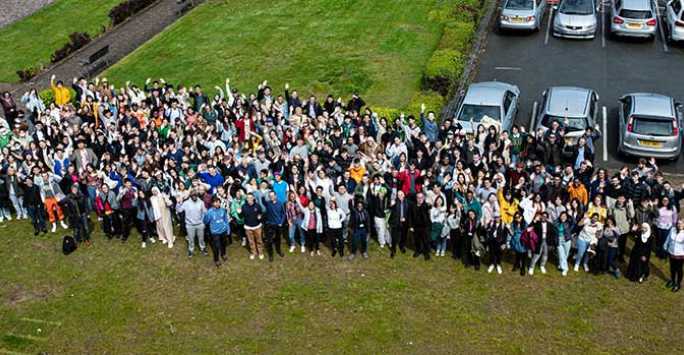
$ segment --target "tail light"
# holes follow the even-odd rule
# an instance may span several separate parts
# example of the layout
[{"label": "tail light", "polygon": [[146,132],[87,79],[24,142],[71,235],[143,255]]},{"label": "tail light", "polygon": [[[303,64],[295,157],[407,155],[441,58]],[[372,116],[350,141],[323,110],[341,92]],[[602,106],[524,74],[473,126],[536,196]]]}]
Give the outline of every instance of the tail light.
[{"label": "tail light", "polygon": [[632,116],[629,116],[627,124],[627,132],[633,132],[633,120],[634,120]]},{"label": "tail light", "polygon": [[656,22],[657,23],[655,18],[648,20],[646,23],[647,26],[656,26]]},{"label": "tail light", "polygon": [[623,24],[624,22],[625,21],[621,18],[616,16],[613,19],[613,23],[616,24]]},{"label": "tail light", "polygon": [[675,25],[678,27],[684,27],[684,22],[680,21],[675,21]]},{"label": "tail light", "polygon": [[526,22],[531,22],[535,20],[535,16],[528,16],[526,20]]},{"label": "tail light", "polygon": [[673,128],[673,136],[678,136],[679,134],[679,128],[677,124],[677,120],[673,120],[672,122]]}]

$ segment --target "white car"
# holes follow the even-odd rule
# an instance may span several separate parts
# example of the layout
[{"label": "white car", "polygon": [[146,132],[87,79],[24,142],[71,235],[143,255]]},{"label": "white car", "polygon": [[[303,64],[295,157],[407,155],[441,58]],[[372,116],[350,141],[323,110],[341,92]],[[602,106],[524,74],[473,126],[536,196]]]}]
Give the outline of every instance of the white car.
[{"label": "white car", "polygon": [[670,0],[665,7],[666,11],[665,13],[664,24],[666,28],[668,42],[684,41],[684,21],[683,0]]}]

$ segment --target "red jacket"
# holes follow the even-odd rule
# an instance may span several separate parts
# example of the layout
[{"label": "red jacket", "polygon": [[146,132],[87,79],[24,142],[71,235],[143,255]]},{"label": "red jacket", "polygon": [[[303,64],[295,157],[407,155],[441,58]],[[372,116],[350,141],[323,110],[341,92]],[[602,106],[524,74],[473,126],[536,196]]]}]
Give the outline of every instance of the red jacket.
[{"label": "red jacket", "polygon": [[409,194],[410,188],[411,179],[411,175],[413,175],[414,182],[415,188],[415,192],[417,193],[422,191],[422,179],[418,179],[421,177],[421,171],[416,168],[412,174],[409,170],[403,170],[397,174],[397,178],[401,183],[401,190],[407,195]]}]

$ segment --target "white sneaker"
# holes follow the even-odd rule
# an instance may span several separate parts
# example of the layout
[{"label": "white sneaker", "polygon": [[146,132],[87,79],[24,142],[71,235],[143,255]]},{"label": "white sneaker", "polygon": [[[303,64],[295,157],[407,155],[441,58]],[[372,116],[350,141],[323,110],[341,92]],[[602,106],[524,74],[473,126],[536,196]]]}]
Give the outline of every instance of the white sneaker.
[{"label": "white sneaker", "polygon": [[12,221],[12,219],[11,215],[8,214],[6,217],[7,221]]},{"label": "white sneaker", "polygon": [[249,258],[250,260],[254,260],[255,259],[255,255],[254,254],[250,254]]},{"label": "white sneaker", "polygon": [[320,250],[316,250],[316,255],[318,256],[322,255],[321,254]]},{"label": "white sneaker", "polygon": [[528,270],[528,274],[530,275],[534,275],[534,270],[533,268],[529,268]]},{"label": "white sneaker", "polygon": [[163,244],[167,244],[167,240],[163,239],[160,239],[161,243]]},{"label": "white sneaker", "polygon": [[4,217],[0,217],[0,223],[4,222]]},{"label": "white sneaker", "polygon": [[169,249],[173,248],[173,243],[171,242],[168,243],[168,247]]},{"label": "white sneaker", "polygon": [[578,272],[579,270],[579,266],[577,265],[575,265],[573,269],[574,272]]},{"label": "white sneaker", "polygon": [[291,247],[290,245],[289,252],[289,253],[293,253],[294,252],[296,247],[293,245]]},{"label": "white sneaker", "polygon": [[142,248],[146,248],[146,242],[142,242],[141,246]]},{"label": "white sneaker", "polygon": [[301,253],[305,253],[306,251],[306,247],[305,246],[301,246]]},{"label": "white sneaker", "polygon": [[52,224],[51,232],[54,233],[56,232],[57,224],[55,223]]},{"label": "white sneaker", "polygon": [[60,224],[63,229],[68,229],[68,225],[63,222],[65,221],[60,221]]},{"label": "white sneaker", "polygon": [[496,268],[498,274],[502,274],[502,270],[503,271],[501,266],[499,265],[497,265]]},{"label": "white sneaker", "polygon": [[584,270],[585,272],[589,272],[590,270],[588,266],[589,265],[584,265]]},{"label": "white sneaker", "polygon": [[495,266],[494,264],[493,264],[489,266],[487,272],[490,273],[494,270]]},{"label": "white sneaker", "polygon": [[386,246],[384,244],[380,244],[380,248],[382,249]]},{"label": "white sneaker", "polygon": [[567,270],[563,270],[561,275],[565,277],[566,276],[567,276],[568,271]]},{"label": "white sneaker", "polygon": [[545,266],[541,266],[540,269],[542,274],[546,274],[546,271]]},{"label": "white sneaker", "polygon": [[259,257],[260,260],[263,260],[264,258],[264,254],[260,254]]},{"label": "white sneaker", "polygon": [[243,247],[247,245],[247,243],[246,239],[242,239],[241,243],[241,247],[242,245]]},{"label": "white sneaker", "polygon": [[150,239],[150,240],[152,244],[155,244],[156,242],[157,241],[153,238]]}]

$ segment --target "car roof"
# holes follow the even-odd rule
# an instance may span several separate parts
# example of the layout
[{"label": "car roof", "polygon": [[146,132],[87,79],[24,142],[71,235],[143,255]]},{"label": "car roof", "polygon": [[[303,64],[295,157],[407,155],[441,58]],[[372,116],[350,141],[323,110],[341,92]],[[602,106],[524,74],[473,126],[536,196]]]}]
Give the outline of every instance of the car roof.
[{"label": "car roof", "polygon": [[623,9],[636,10],[651,10],[649,0],[623,0],[622,7]]},{"label": "car roof", "polygon": [[516,87],[510,84],[492,81],[490,82],[483,82],[471,84],[468,89],[464,99],[463,104],[477,105],[498,106],[502,104],[504,95],[507,90],[513,91],[513,92],[517,91]]},{"label": "car roof", "polygon": [[670,118],[674,117],[672,98],[664,95],[649,93],[633,93],[629,95],[633,97],[633,114],[660,117],[668,117]]},{"label": "car roof", "polygon": [[552,87],[547,92],[548,95],[545,113],[556,116],[581,117],[585,116],[587,109],[587,104],[591,90],[589,89],[577,87]]}]

